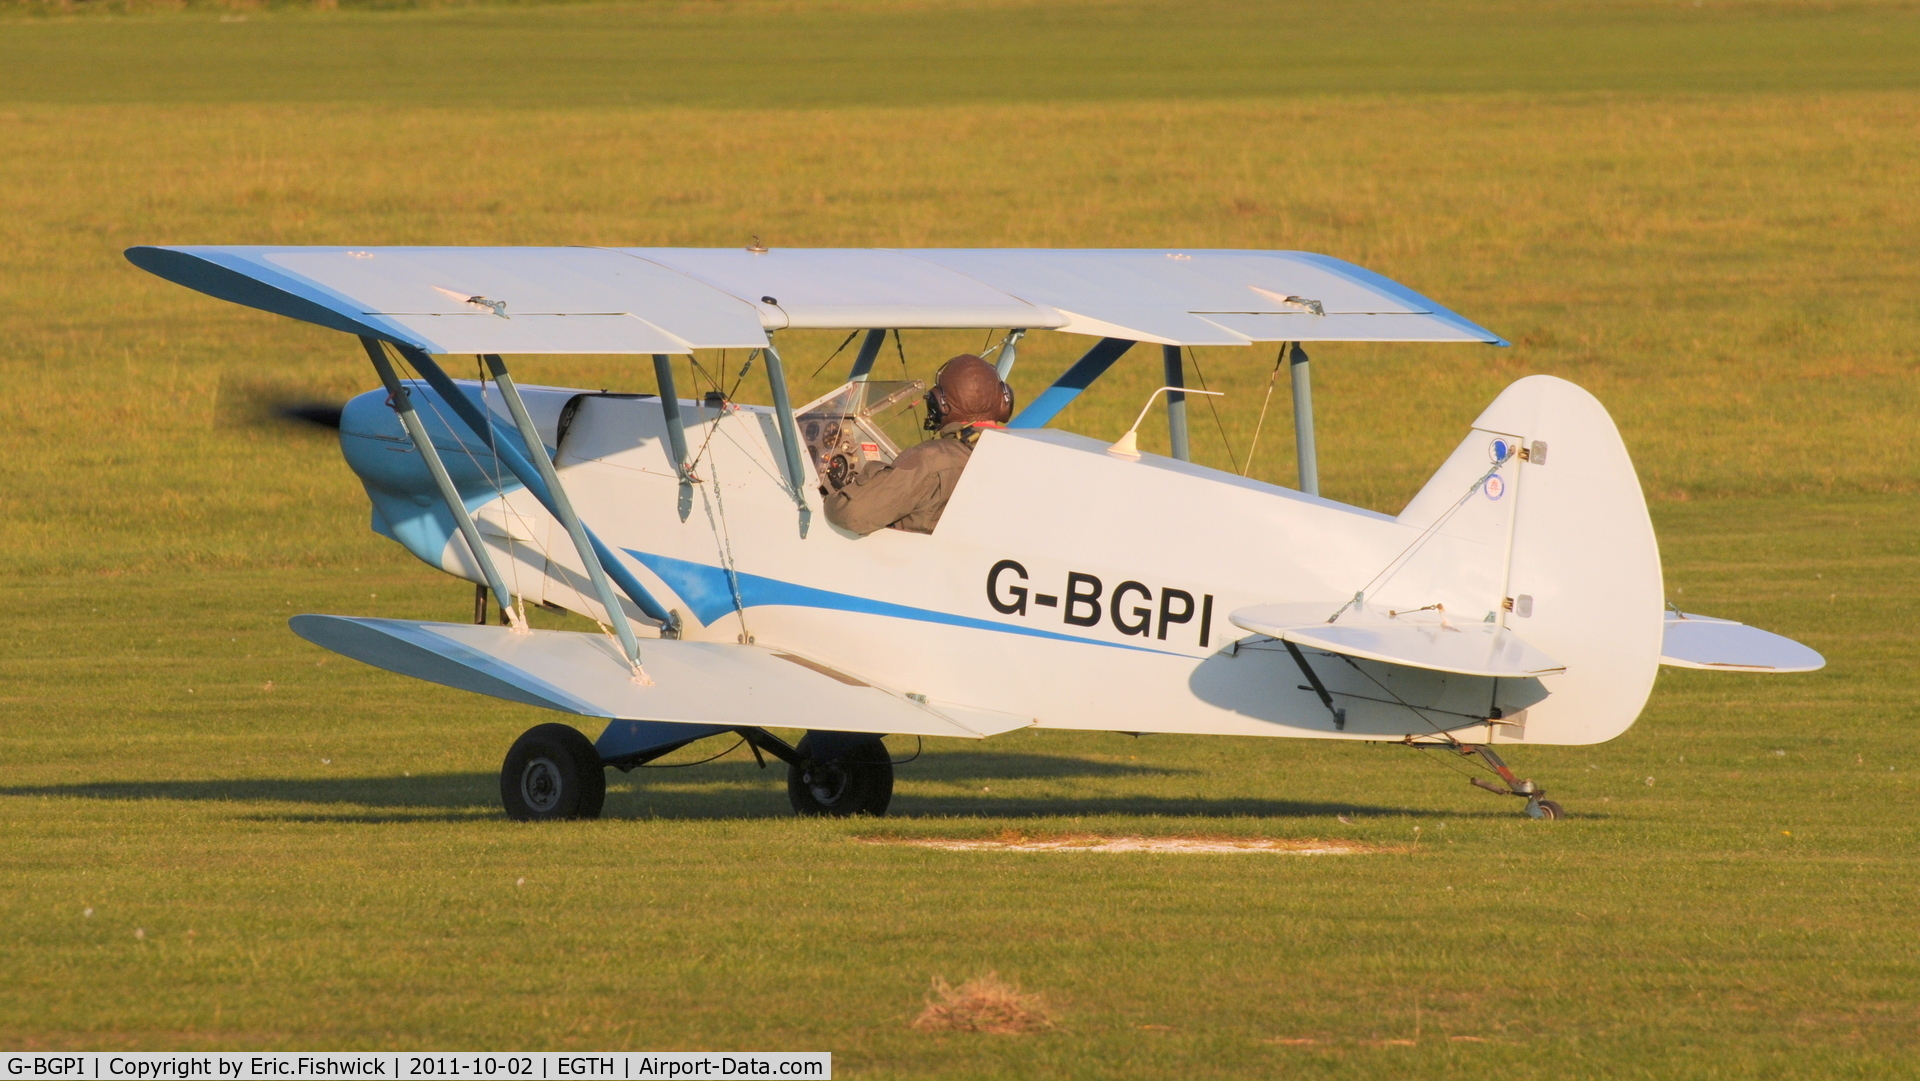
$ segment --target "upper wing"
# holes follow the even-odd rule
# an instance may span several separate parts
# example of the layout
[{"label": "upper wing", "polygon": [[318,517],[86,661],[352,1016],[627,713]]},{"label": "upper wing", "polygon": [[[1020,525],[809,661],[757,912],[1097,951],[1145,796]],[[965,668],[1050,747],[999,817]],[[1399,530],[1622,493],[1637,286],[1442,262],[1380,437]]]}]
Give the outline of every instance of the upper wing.
[{"label": "upper wing", "polygon": [[1258,605],[1230,612],[1229,621],[1245,629],[1337,654],[1436,671],[1488,677],[1537,677],[1564,672],[1564,666],[1498,624],[1481,622],[1455,623],[1433,612],[1391,614],[1366,606],[1346,609],[1337,623],[1327,618],[1343,605],[1337,601],[1325,603]]},{"label": "upper wing", "polygon": [[1171,345],[1247,345],[1257,341],[1474,341],[1505,345],[1495,334],[1384,277],[1332,257],[1298,251],[1045,249],[789,249],[406,247],[139,246],[127,250],[129,260],[151,273],[216,297],[339,330],[413,346],[429,353],[684,353],[697,348],[750,348],[768,345],[766,332],[786,328],[1039,328]]},{"label": "upper wing", "polygon": [[1825,666],[1825,660],[1819,653],[1791,639],[1733,621],[1694,614],[1669,611],[1666,615],[1661,661],[1665,665],[1690,668],[1768,673],[1794,673],[1815,671]]},{"label": "upper wing", "polygon": [[219,298],[339,330],[414,346],[428,353],[683,354],[695,348],[755,348],[768,342],[754,305],[657,263],[599,248],[388,247],[355,249],[334,247],[191,246],[130,248],[127,259],[153,274]]},{"label": "upper wing", "polygon": [[618,646],[602,635],[557,631],[515,632],[505,627],[322,615],[298,615],[289,622],[294,632],[315,644],[383,669],[456,688],[584,716],[734,727],[780,727],[816,730],[979,738],[983,733],[853,677],[792,654],[757,646],[671,640],[646,640],[643,648],[645,665],[654,685],[636,684]]},{"label": "upper wing", "polygon": [[1400,284],[1344,260],[1311,252],[1216,249],[919,249],[906,253],[981,281],[1062,316],[1058,330],[1169,345],[1246,345],[1252,342],[1375,341],[1472,342],[1506,345],[1498,336]]}]

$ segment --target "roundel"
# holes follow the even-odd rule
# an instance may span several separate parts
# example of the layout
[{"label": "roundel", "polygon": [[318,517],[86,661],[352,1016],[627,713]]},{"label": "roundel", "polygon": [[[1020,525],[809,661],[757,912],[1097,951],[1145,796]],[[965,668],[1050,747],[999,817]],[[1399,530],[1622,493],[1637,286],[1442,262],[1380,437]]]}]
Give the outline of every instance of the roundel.
[{"label": "roundel", "polygon": [[1499,500],[1504,494],[1506,485],[1504,479],[1496,475],[1488,478],[1484,484],[1483,489],[1487,497],[1492,500]]},{"label": "roundel", "polygon": [[1515,446],[1502,438],[1496,438],[1489,445],[1490,460],[1496,463],[1503,462],[1516,450]]}]

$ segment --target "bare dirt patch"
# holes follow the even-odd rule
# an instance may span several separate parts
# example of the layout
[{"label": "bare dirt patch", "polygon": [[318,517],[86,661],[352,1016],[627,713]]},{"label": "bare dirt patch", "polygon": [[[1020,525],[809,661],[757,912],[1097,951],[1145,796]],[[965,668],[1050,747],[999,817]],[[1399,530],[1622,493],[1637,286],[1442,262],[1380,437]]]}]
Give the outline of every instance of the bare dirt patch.
[{"label": "bare dirt patch", "polygon": [[865,843],[963,851],[1154,853],[1259,853],[1297,855],[1345,855],[1391,851],[1389,847],[1358,842],[1310,839],[1237,838],[1213,836],[1167,836],[1159,837],[1080,835],[1036,837],[1021,835],[1003,835],[992,838],[920,838],[877,836],[859,838]]},{"label": "bare dirt patch", "polygon": [[934,1032],[981,1032],[1001,1034],[1021,1034],[1051,1029],[1054,1023],[1041,995],[1025,992],[992,972],[954,987],[941,977],[934,978],[925,1009],[910,1025],[916,1030]]}]

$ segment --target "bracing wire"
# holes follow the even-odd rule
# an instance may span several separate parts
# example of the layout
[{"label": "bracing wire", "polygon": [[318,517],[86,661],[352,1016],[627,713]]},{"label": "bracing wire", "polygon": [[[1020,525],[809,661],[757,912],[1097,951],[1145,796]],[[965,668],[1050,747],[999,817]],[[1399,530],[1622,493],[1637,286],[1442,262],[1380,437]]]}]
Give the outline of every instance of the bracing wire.
[{"label": "bracing wire", "polygon": [[[510,513],[524,523],[524,519],[504,503],[504,492],[498,481],[497,475],[487,473],[465,441],[456,436],[455,442],[478,471],[494,480],[495,484],[495,492],[503,497],[502,506],[506,513]],[[573,594],[576,604],[575,610],[585,615],[589,608],[586,595],[581,592],[578,586],[561,578]],[[451,431],[455,431],[450,421],[440,410],[439,406],[429,398],[428,402],[436,419]],[[587,614],[586,618],[592,619],[607,638],[611,640],[615,638],[614,631],[604,622]],[[520,601],[516,614],[522,626],[526,626],[524,594],[518,594]],[[515,586],[519,584],[518,562],[512,562]],[[488,439],[493,441],[491,414],[488,412]],[[482,386],[482,406],[485,407],[484,380]],[[508,540],[510,557],[512,540],[509,535]],[[407,370],[413,370],[416,377],[420,374],[409,365]],[[495,456],[496,462],[500,459],[496,450]],[[550,573],[549,580],[556,580]]]},{"label": "bracing wire", "polygon": [[[1430,748],[1436,745],[1410,742],[1406,744],[1414,748],[1422,753],[1423,758],[1453,772],[1471,779],[1475,774],[1473,770],[1459,767],[1456,763],[1458,752],[1455,759],[1440,758],[1436,759],[1429,752]],[[1484,771],[1497,777],[1499,773],[1488,766]]]},{"label": "bracing wire", "polygon": [[744,637],[750,639],[752,635],[747,625],[744,601],[739,581],[739,576],[731,548],[730,535],[719,486],[717,482],[712,487],[713,503],[707,506],[710,527],[714,528],[719,535],[724,568],[735,611],[739,616]]},{"label": "bracing wire", "polygon": [[[902,368],[902,380],[910,380],[910,370],[904,352],[904,348],[900,330],[896,328],[893,332],[897,352]],[[919,403],[915,401],[909,406],[915,419],[916,430],[922,426]]]},{"label": "bracing wire", "polygon": [[[719,553],[735,609],[740,618],[743,640],[752,638],[748,626],[738,573],[731,547],[730,530],[725,514],[722,487],[718,473],[718,455],[707,467],[714,483],[703,487],[702,504],[720,547]],[[708,422],[704,402],[701,407],[702,422],[708,425],[708,438],[700,450],[703,455],[714,434],[718,432],[725,413],[723,403],[720,413]]]},{"label": "bracing wire", "polygon": [[[1341,654],[1326,653],[1321,655],[1332,657],[1341,661],[1392,699],[1392,703],[1407,710],[1428,727],[1451,749],[1458,751],[1464,744],[1448,730],[1428,716],[1425,710],[1408,702],[1380,680],[1361,666],[1355,659]],[[1474,774],[1472,770],[1458,768],[1450,760],[1434,760],[1444,767],[1470,777]],[[1430,755],[1424,755],[1428,748],[1437,745],[1417,743],[1409,736],[1404,743],[1422,751],[1424,756],[1432,760]],[[1497,777],[1499,772],[1482,762],[1485,771]]]},{"label": "bracing wire", "polygon": [[820,364],[808,379],[817,378],[827,365],[833,361],[861,331],[857,329],[849,333],[848,337]]},{"label": "bracing wire", "polygon": [[[1227,436],[1215,402],[1215,396],[1207,395],[1206,400],[1230,463],[1237,457]],[[1192,347],[1187,347],[1188,358],[1192,361],[1195,372],[1201,384],[1201,390],[1209,390],[1196,353]]]},{"label": "bracing wire", "polygon": [[1247,457],[1243,465],[1242,476],[1248,476],[1256,452],[1258,441],[1261,434],[1277,380],[1277,374],[1286,358],[1286,348],[1283,344],[1269,380]]},{"label": "bracing wire", "polygon": [[[493,460],[493,471],[481,470],[491,483],[493,491],[500,504],[503,519],[510,515],[524,526],[524,520],[517,510],[510,506],[505,499],[503,480],[500,473],[501,461],[492,424],[491,408],[488,402],[488,380],[483,356],[476,355],[476,375],[480,390],[480,404],[482,416],[488,421],[483,441]],[[524,592],[521,588],[519,560],[515,548],[516,541],[511,528],[504,528],[504,543],[512,582],[510,587],[514,595],[522,598],[517,615],[521,624],[526,626]],[[507,614],[502,612],[503,621],[511,622]]]},{"label": "bracing wire", "polygon": [[1401,706],[1407,709],[1442,738],[1452,743],[1458,742],[1443,728],[1426,715],[1424,711],[1408,702],[1370,673],[1361,667],[1354,659],[1341,654],[1329,654],[1338,658],[1359,674],[1377,687]]},{"label": "bracing wire", "polygon": [[[701,364],[697,357],[689,353],[689,379],[697,391],[702,379],[713,392],[726,396],[718,379]],[[715,422],[707,422],[703,395],[701,401],[701,419],[707,430],[698,450],[692,454],[688,465],[689,471],[698,467],[718,430],[717,417]],[[725,355],[724,349],[721,361],[724,371]]]},{"label": "bracing wire", "polygon": [[692,456],[688,466],[690,471],[698,466],[704,458],[707,450],[718,430],[717,422],[707,424],[707,430],[700,447]]},{"label": "bracing wire", "polygon": [[725,393],[725,397],[729,400],[735,400],[738,391],[752,367],[755,360],[760,356],[761,350],[755,349],[750,351],[741,369],[737,374],[733,388]]},{"label": "bracing wire", "polygon": [[1471,498],[1494,475],[1516,455],[1510,450],[1507,456],[1492,464],[1452,505],[1411,541],[1372,578],[1358,594],[1366,594],[1372,592],[1406,565],[1407,561],[1437,533]]},{"label": "bracing wire", "polygon": [[[490,481],[493,493],[500,502],[502,513],[520,517],[505,501],[504,485],[498,473],[500,461],[491,426],[491,414],[486,412],[485,381],[484,376],[480,382],[482,392],[481,407],[489,421],[486,444],[494,459],[495,471],[490,471],[481,464],[473,448],[460,436],[452,420],[441,409],[440,404],[432,395],[421,395],[435,420],[452,434],[454,444],[476,470]],[[519,565],[513,550],[513,539],[509,528],[506,539],[509,570],[512,576],[511,588],[515,596],[521,596],[520,609],[515,613],[521,625],[525,626],[524,595],[519,592]],[[381,347],[391,362],[398,361],[398,372],[411,372],[416,382],[425,382],[404,355],[389,349],[388,343],[382,342]],[[485,553],[475,552],[474,557],[477,565]]]},{"label": "bracing wire", "polygon": [[[721,380],[704,366],[695,355],[689,354],[690,366],[690,374],[698,377],[696,387],[702,379],[712,391],[725,395]],[[719,362],[723,371],[726,361],[726,350],[722,350],[722,356]]]}]

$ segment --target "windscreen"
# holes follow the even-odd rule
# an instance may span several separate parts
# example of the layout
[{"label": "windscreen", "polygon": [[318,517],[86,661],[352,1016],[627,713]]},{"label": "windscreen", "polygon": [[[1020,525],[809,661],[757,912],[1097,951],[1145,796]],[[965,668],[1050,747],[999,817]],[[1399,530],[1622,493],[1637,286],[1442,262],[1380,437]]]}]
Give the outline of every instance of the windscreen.
[{"label": "windscreen", "polygon": [[834,478],[840,484],[872,463],[889,464],[899,454],[902,444],[915,441],[920,427],[918,401],[926,385],[921,381],[858,381],[851,382],[798,410],[797,419],[801,434],[821,478]]}]

